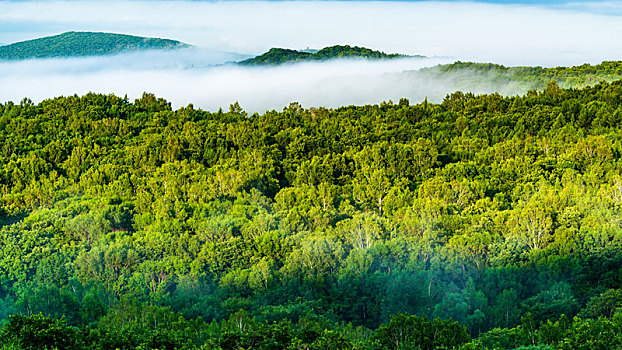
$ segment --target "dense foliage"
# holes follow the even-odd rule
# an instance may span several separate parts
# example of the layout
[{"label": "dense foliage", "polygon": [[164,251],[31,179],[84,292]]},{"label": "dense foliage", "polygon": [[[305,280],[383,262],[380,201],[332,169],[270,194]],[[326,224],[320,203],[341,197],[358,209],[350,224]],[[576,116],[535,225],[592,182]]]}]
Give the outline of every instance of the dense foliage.
[{"label": "dense foliage", "polygon": [[[429,98],[439,96],[439,100],[449,91],[469,91],[475,93],[483,93],[495,91],[503,95],[523,95],[532,90],[543,90],[549,81],[556,81],[561,88],[576,88],[594,85],[602,81],[611,82],[622,78],[622,61],[606,61],[596,65],[585,64],[580,66],[547,68],[537,67],[506,67],[501,65],[488,63],[457,62],[450,64],[426,68],[396,74],[400,81],[406,80],[426,85],[424,91]],[[418,85],[414,84],[415,91],[411,96],[416,96]]]},{"label": "dense foliage", "polygon": [[126,51],[156,49],[163,50],[187,47],[189,45],[174,40],[155,38],[149,38],[120,34],[93,32],[67,32],[62,34],[9,44],[10,45],[0,46],[0,60],[17,60],[35,58],[90,56],[114,54]]},{"label": "dense foliage", "polygon": [[61,348],[115,349],[234,348],[287,349],[419,349],[452,348],[609,349],[622,347],[622,223],[622,80],[582,89],[561,89],[556,83],[519,97],[453,93],[441,103],[410,105],[406,99],[377,105],[305,109],[295,103],[282,110],[248,116],[236,102],[228,112],[209,113],[189,106],[173,111],[166,101],[148,94],[133,102],[115,96],[92,94],[0,106],[0,319],[6,319],[0,334],[2,349]]},{"label": "dense foliage", "polygon": [[470,71],[482,76],[486,76],[496,79],[498,83],[503,82],[520,82],[524,84],[529,84],[530,88],[544,88],[549,81],[556,81],[560,87],[565,88],[596,84],[602,81],[610,82],[616,80],[622,79],[622,61],[605,61],[597,65],[584,64],[580,66],[568,67],[557,67],[549,68],[522,66],[514,67],[506,67],[502,65],[487,63],[483,63],[461,62],[459,61],[451,64],[422,69],[423,72],[434,74],[435,76],[452,75],[452,73]]},{"label": "dense foliage", "polygon": [[295,50],[279,48],[273,48],[261,55],[239,62],[242,65],[276,65],[286,63],[291,63],[305,61],[318,61],[335,59],[340,58],[354,58],[377,59],[391,59],[395,58],[412,57],[398,54],[388,54],[378,51],[356,46],[352,47],[348,45],[337,45],[335,46],[327,47],[320,50],[311,52],[306,50]]}]

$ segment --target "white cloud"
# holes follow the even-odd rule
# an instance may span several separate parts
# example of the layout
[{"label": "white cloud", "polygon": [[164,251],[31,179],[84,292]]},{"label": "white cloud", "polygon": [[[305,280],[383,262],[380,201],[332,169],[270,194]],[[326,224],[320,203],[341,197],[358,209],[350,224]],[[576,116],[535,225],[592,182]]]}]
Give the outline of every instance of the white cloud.
[{"label": "white cloud", "polygon": [[335,107],[343,105],[375,103],[390,99],[396,100],[402,97],[424,99],[428,85],[418,87],[419,82],[395,76],[396,73],[449,62],[447,59],[405,59],[380,61],[348,60],[296,64],[273,67],[245,67],[229,65],[201,68],[168,67],[168,57],[164,56],[162,63],[158,63],[157,55],[151,53],[149,66],[137,68],[137,62],[126,67],[125,62],[138,59],[136,55],[125,57],[117,56],[114,60],[104,57],[57,60],[33,60],[0,64],[0,95],[5,100],[19,101],[26,96],[37,102],[46,98],[62,95],[84,94],[91,91],[138,98],[145,91],[152,92],[172,102],[176,108],[191,103],[198,107],[210,110],[225,108],[237,100],[249,112],[261,112],[272,109],[279,109],[296,100],[306,106],[322,106]]},{"label": "white cloud", "polygon": [[303,48],[308,46],[316,48],[337,44],[361,45],[391,52],[445,56],[517,65],[565,65],[614,59],[622,56],[622,45],[613,45],[622,31],[622,17],[605,15],[613,3],[568,4],[563,6],[549,7],[487,4],[470,2],[379,2],[289,1],[263,2],[259,1],[209,2],[175,1],[51,1],[47,2],[0,2],[0,23],[10,23],[12,28],[23,27],[23,31],[15,30],[0,31],[0,41],[8,42],[38,35],[54,34],[66,30],[87,30],[121,32],[141,35],[173,38],[213,49],[246,53],[260,53],[271,47]]}]

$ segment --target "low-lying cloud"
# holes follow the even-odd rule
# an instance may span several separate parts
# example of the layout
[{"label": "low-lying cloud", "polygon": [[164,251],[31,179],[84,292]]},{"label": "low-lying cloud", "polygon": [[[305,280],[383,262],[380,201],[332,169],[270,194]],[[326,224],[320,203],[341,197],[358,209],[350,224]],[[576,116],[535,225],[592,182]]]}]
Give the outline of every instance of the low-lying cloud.
[{"label": "low-lying cloud", "polygon": [[[177,108],[189,104],[209,110],[224,108],[237,101],[249,112],[258,112],[281,108],[292,102],[299,102],[308,107],[315,106],[337,107],[342,105],[376,103],[391,99],[396,100],[402,97],[421,99],[427,96],[425,91],[430,82],[424,84],[400,73],[453,61],[445,58],[411,58],[373,61],[356,59],[291,64],[263,67],[250,67],[231,64],[202,67],[195,65],[172,65],[168,51],[158,60],[153,52],[143,66],[135,54],[106,57],[20,61],[0,64],[0,95],[3,99],[18,102],[25,96],[37,102],[46,98],[63,95],[84,94],[89,92],[110,93],[131,98],[140,97],[144,91],[151,92],[168,100]],[[185,57],[185,61],[196,62],[193,58]],[[127,62],[132,62],[130,66],[123,65]]]},{"label": "low-lying cloud", "polygon": [[[567,2],[545,6],[505,5],[474,2],[274,1],[87,1],[0,1],[0,42],[13,42],[72,30],[101,31],[176,39],[202,48],[167,52],[151,52],[101,57],[0,62],[0,101],[20,101],[24,96],[36,101],[57,96],[97,92],[138,97],[146,90],[171,101],[175,107],[191,104],[210,110],[226,108],[236,100],[250,112],[279,109],[295,100],[307,107],[374,103],[406,97],[416,102],[426,98],[435,102],[458,88],[465,90],[450,77],[438,79],[403,72],[457,60],[498,63],[508,65],[568,66],[622,59],[622,45],[616,45],[622,32],[622,7],[616,2]],[[244,58],[244,54],[260,54],[272,47],[301,48],[319,48],[339,44],[359,45],[391,53],[420,54],[439,58],[380,61],[345,61],[319,62],[271,67],[242,67],[223,63]],[[471,90],[478,92],[498,91],[508,94],[525,92],[510,85],[490,85]]]},{"label": "low-lying cloud", "polygon": [[[344,59],[286,64],[275,66],[243,66],[232,63],[209,65],[201,63],[204,52],[184,49],[180,51],[139,53],[102,57],[32,60],[0,63],[0,97],[17,103],[25,97],[37,102],[47,98],[92,92],[137,98],[147,91],[169,100],[176,109],[189,104],[211,111],[227,108],[236,101],[248,112],[263,112],[274,109],[279,110],[293,102],[299,102],[305,107],[337,107],[347,105],[375,104],[391,100],[396,102],[401,98],[407,98],[417,104],[427,98],[431,102],[440,102],[445,96],[458,90],[476,93],[489,93],[498,92],[504,95],[524,94],[528,89],[537,87],[501,74],[499,70],[479,71],[469,67],[451,70],[444,73],[440,70],[425,70],[421,69],[454,62],[452,58],[406,58],[386,60]],[[181,57],[174,60],[175,52]]]},{"label": "low-lying cloud", "polygon": [[209,67],[222,64],[236,62],[247,58],[250,56],[192,47],[172,50],[151,50],[131,52],[121,54],[101,56],[91,56],[72,58],[60,58],[36,59],[17,61],[0,61],[0,75],[8,75],[67,74],[92,73],[102,71],[112,71],[116,70],[135,71],[178,70]]}]

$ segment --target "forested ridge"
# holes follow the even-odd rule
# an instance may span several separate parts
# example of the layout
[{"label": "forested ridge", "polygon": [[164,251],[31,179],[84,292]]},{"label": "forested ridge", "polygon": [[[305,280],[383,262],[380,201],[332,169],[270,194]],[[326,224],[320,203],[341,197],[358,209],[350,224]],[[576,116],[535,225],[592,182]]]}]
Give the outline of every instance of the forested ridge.
[{"label": "forested ridge", "polygon": [[67,32],[62,34],[13,43],[8,45],[0,46],[0,60],[19,60],[37,58],[47,58],[93,56],[117,54],[123,52],[142,50],[166,50],[189,47],[190,45],[174,40],[155,38],[150,38],[120,34],[96,32]]},{"label": "forested ridge", "polygon": [[543,90],[549,81],[556,81],[561,88],[580,88],[597,84],[602,81],[611,82],[622,78],[622,61],[605,61],[596,65],[586,64],[570,67],[535,67],[523,66],[507,67],[502,65],[489,63],[459,62],[424,68],[417,70],[394,73],[397,77],[422,84],[427,84],[425,91],[428,97],[439,96],[439,101],[449,91],[470,91],[476,93],[498,92],[502,95],[524,95],[530,90]]},{"label": "forested ridge", "polygon": [[479,95],[455,92],[438,104],[424,102],[412,106],[407,99],[375,105],[306,109],[295,102],[280,111],[249,115],[235,102],[228,111],[208,112],[188,106],[174,111],[166,100],[147,94],[136,100],[101,94],[53,98],[34,105],[30,100],[0,104],[0,293],[0,349],[286,349],[612,349],[622,347],[622,158],[622,80],[580,89],[561,89],[555,82],[523,96]]},{"label": "forested ridge", "polygon": [[345,45],[336,45],[334,46],[326,47],[314,52],[310,52],[305,50],[296,50],[280,48],[273,48],[265,53],[249,59],[238,62],[238,64],[251,66],[258,65],[276,65],[288,63],[296,63],[306,61],[321,61],[344,58],[354,58],[375,60],[382,59],[390,59],[412,57],[424,57],[422,56],[410,56],[398,54],[387,54],[383,52],[362,47]]},{"label": "forested ridge", "polygon": [[454,63],[421,69],[423,72],[440,76],[446,75],[451,76],[451,73],[463,71],[470,71],[479,73],[484,76],[488,76],[503,81],[518,81],[524,83],[536,83],[539,90],[543,89],[549,81],[556,81],[561,88],[570,88],[585,85],[594,85],[602,81],[610,82],[622,78],[622,61],[604,61],[597,65],[586,64],[569,67],[560,66],[551,68],[525,66],[507,67],[499,64],[485,63],[463,62],[458,61]]}]

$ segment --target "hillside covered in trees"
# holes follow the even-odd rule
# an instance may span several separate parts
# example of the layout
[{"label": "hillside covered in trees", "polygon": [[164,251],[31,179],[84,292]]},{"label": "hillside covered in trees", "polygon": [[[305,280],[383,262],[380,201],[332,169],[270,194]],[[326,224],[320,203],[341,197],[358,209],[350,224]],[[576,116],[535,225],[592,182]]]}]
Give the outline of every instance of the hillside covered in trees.
[{"label": "hillside covered in trees", "polygon": [[475,91],[499,86],[498,92],[505,95],[508,89],[519,89],[525,93],[529,90],[543,90],[550,81],[555,81],[561,88],[575,88],[594,85],[602,81],[611,82],[622,78],[622,61],[606,61],[596,65],[585,64],[580,66],[547,68],[526,66],[508,67],[501,65],[488,63],[457,62],[451,64],[441,65],[407,73],[416,78],[429,78],[442,84],[443,81],[454,81],[458,91]]},{"label": "hillside covered in trees", "polygon": [[308,50],[297,50],[278,48],[273,48],[261,55],[239,62],[242,65],[277,65],[287,63],[292,63],[306,61],[319,61],[343,58],[387,59],[401,58],[408,57],[414,57],[398,54],[387,54],[383,52],[362,47],[345,45],[337,45],[324,48],[318,51],[311,52]]},{"label": "hillside covered in trees", "polygon": [[150,38],[121,34],[94,32],[67,32],[58,35],[46,37],[0,46],[0,60],[18,60],[34,58],[40,58],[94,56],[115,54],[128,51],[149,50],[166,50],[189,47],[189,45],[174,40],[155,38]]},{"label": "hillside covered in trees", "polygon": [[581,89],[563,89],[551,82],[543,90],[512,97],[455,92],[439,103],[410,104],[407,99],[375,105],[306,109],[294,102],[282,110],[248,116],[236,102],[228,111],[208,112],[189,106],[174,111],[166,100],[147,94],[132,102],[116,96],[92,94],[0,105],[0,320],[0,342],[8,349],[58,348],[63,349],[438,349],[612,349],[622,347],[622,118],[622,80]]}]

